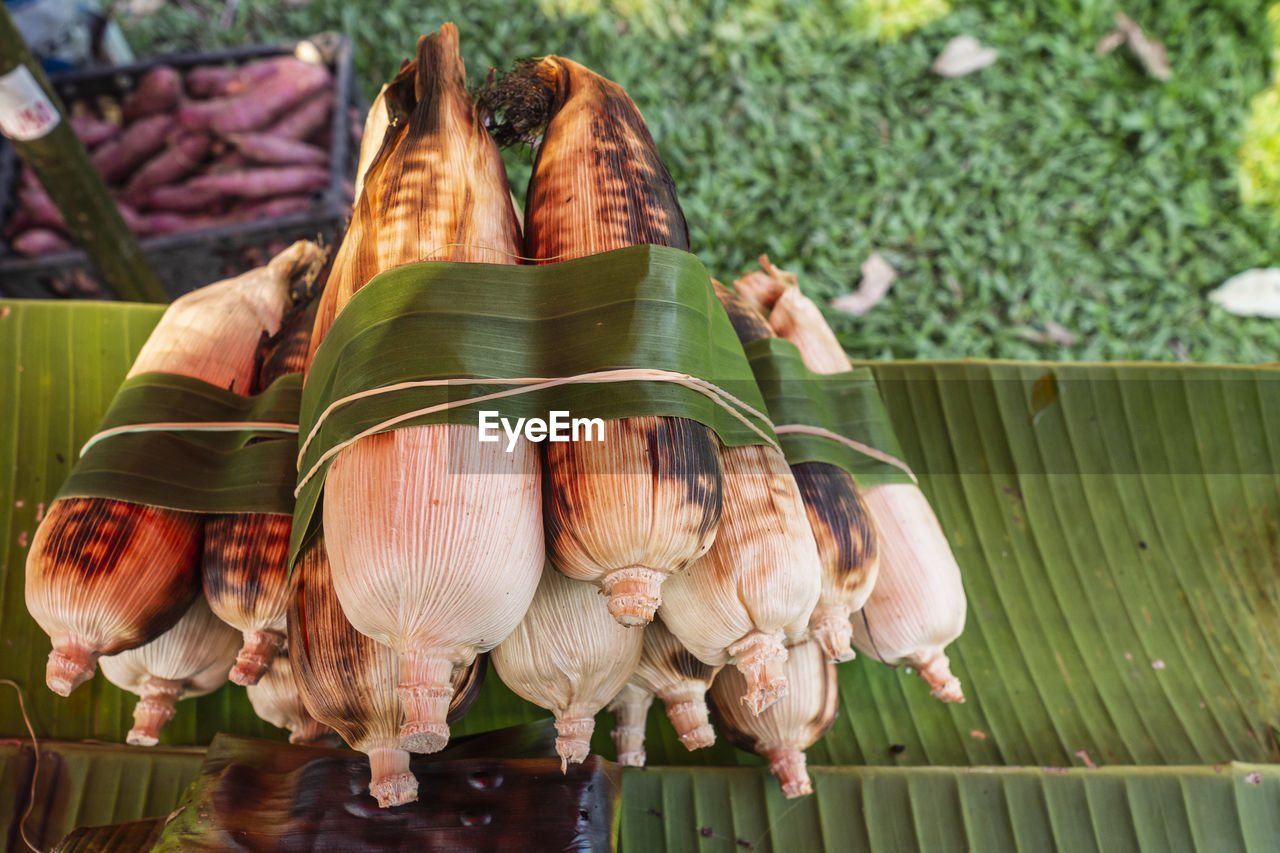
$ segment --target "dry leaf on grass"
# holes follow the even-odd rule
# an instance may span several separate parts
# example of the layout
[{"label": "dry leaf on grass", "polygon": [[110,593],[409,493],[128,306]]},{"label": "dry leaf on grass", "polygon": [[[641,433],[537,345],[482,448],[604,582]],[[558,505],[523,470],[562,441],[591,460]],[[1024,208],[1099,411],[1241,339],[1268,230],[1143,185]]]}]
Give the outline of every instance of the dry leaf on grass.
[{"label": "dry leaf on grass", "polygon": [[963,35],[952,39],[933,63],[931,70],[940,76],[952,78],[966,75],[990,65],[996,61],[998,54],[995,49],[983,47],[974,37]]},{"label": "dry leaf on grass", "polygon": [[1280,268],[1249,269],[1230,278],[1208,296],[1209,300],[1231,313],[1242,316],[1257,316],[1271,318],[1280,318]]},{"label": "dry leaf on grass", "polygon": [[1057,322],[1050,320],[1044,323],[1043,331],[1031,329],[1023,329],[1018,332],[1019,336],[1030,343],[1041,345],[1051,344],[1062,347],[1073,347],[1077,342],[1077,336],[1072,332]]},{"label": "dry leaf on grass", "polygon": [[855,316],[860,316],[867,313],[884,298],[896,277],[896,271],[877,253],[873,253],[861,267],[862,278],[856,291],[833,299],[829,304],[833,309]]},{"label": "dry leaf on grass", "polygon": [[1163,43],[1148,36],[1139,24],[1118,11],[1115,17],[1117,28],[1103,36],[1099,41],[1095,49],[1097,56],[1105,56],[1127,42],[1131,52],[1137,57],[1149,75],[1164,82],[1172,77],[1172,70],[1168,62],[1165,47]]}]

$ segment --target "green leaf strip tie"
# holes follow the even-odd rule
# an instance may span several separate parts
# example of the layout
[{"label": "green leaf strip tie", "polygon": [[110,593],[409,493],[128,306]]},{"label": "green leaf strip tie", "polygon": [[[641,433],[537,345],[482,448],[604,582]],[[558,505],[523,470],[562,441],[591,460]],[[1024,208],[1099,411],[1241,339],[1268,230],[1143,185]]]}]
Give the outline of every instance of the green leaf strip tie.
[{"label": "green leaf strip tie", "polygon": [[892,483],[919,484],[916,475],[902,459],[902,452],[874,378],[865,367],[834,374],[817,374],[806,366],[798,347],[785,339],[770,337],[750,341],[743,346],[784,454],[791,465],[818,461],[839,467],[852,476],[860,487]]},{"label": "green leaf strip tie", "polygon": [[292,512],[298,411],[302,390],[302,374],[285,375],[256,395],[243,395],[190,376],[160,372],[148,372],[124,379],[93,435],[81,446],[76,463],[56,497],[106,498],[186,512],[213,513],[256,512],[287,515]]},{"label": "green leaf strip tie", "polygon": [[[296,497],[327,461],[347,447],[364,438],[387,430],[402,422],[449,409],[571,384],[612,383],[630,381],[655,381],[676,383],[706,396],[750,429],[765,443],[782,452],[776,440],[738,411],[742,409],[766,424],[772,425],[766,415],[728,392],[711,383],[686,374],[654,369],[628,368],[554,378],[468,379],[425,380],[399,383],[349,395],[331,404],[320,416],[303,443],[298,454],[299,471],[306,451],[330,412],[345,404],[380,394],[418,387],[434,387],[454,385],[483,385],[506,384],[527,386],[465,399],[454,400],[404,413],[376,424],[330,447],[300,479],[294,493]],[[890,458],[885,460],[904,468],[906,464]]]},{"label": "green leaf strip tie", "polygon": [[864,455],[882,462],[892,465],[906,473],[914,483],[918,485],[918,479],[912,470],[903,460],[863,443],[823,428],[801,424],[789,424],[787,425],[774,425],[774,431],[776,435],[795,434],[804,434],[839,442]]},{"label": "green leaf strip tie", "polygon": [[524,265],[424,261],[382,271],[356,292],[340,312],[316,352],[303,389],[301,407],[291,562],[317,531],[326,473],[339,453],[364,438],[391,430],[435,424],[476,425],[476,407],[486,403],[506,418],[538,418],[562,409],[578,418],[609,420],[638,417],[683,417],[709,426],[725,446],[766,445],[786,451],[777,439],[748,360],[713,289],[707,271],[693,254],[644,244],[550,264]]}]

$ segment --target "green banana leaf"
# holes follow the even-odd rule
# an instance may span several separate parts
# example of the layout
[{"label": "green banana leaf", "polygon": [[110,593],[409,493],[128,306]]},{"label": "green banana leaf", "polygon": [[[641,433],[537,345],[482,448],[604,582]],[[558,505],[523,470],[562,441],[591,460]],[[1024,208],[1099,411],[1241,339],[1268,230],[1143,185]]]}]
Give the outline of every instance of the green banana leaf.
[{"label": "green banana leaf", "polygon": [[[32,811],[23,824],[27,838],[41,850],[49,850],[74,827],[102,825],[169,815],[184,791],[197,776],[205,757],[204,748],[123,749],[115,744],[97,744],[42,740],[40,747],[40,766]],[[10,851],[26,851],[17,826],[30,799],[32,776],[35,769],[34,753],[29,744],[20,745],[0,744],[0,846]]]},{"label": "green banana leaf", "polygon": [[[948,649],[969,701],[960,707],[937,703],[916,675],[861,659],[840,666],[840,715],[830,733],[809,751],[817,794],[786,803],[758,760],[720,743],[694,754],[683,750],[657,705],[651,713],[648,752],[652,768],[624,775],[623,840],[634,849],[728,848],[740,838],[760,849],[795,849],[814,833],[855,832],[872,848],[933,844],[933,797],[954,845],[1000,850],[999,838],[1035,843],[1047,823],[1058,843],[1088,837],[1079,849],[1225,849],[1202,843],[1212,828],[1238,818],[1229,837],[1280,849],[1280,828],[1251,805],[1259,795],[1278,813],[1280,685],[1280,372],[1276,367],[958,363],[870,363],[906,459],[936,510],[963,570],[969,605],[966,633]],[[42,504],[48,505],[161,311],[151,306],[0,302],[0,675],[21,683],[38,736],[122,742],[134,699],[98,678],[63,700],[42,685],[48,640],[24,611],[22,562]],[[207,697],[183,703],[162,737],[166,744],[205,745],[217,731],[281,738],[283,733],[255,719],[241,689],[230,685]],[[491,677],[472,711],[453,727],[458,736],[545,717]],[[25,726],[12,697],[0,692],[0,737],[26,738]],[[613,757],[603,713],[592,745]],[[643,824],[650,808],[664,813],[661,838]],[[755,765],[735,770],[675,766],[692,765]],[[1010,768],[1075,768],[1066,774]],[[98,785],[84,798],[115,796]]]}]

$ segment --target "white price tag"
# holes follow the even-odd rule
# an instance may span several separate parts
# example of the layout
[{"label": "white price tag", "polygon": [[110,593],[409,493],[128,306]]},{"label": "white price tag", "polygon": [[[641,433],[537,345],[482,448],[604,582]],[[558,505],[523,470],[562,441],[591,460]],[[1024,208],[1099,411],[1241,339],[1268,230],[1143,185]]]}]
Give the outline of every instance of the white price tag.
[{"label": "white price tag", "polygon": [[12,139],[26,141],[46,136],[60,121],[59,113],[27,67],[20,65],[10,72],[0,77],[0,132]]}]

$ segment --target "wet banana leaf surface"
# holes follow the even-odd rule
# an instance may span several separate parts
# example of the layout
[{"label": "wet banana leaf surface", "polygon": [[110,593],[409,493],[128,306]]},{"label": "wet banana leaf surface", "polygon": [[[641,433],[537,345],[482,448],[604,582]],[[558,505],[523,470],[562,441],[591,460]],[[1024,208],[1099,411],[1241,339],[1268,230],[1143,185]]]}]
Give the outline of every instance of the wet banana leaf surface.
[{"label": "wet banana leaf surface", "polygon": [[[423,793],[418,802],[381,810],[368,792],[369,768],[366,758],[348,751],[309,748],[220,735],[211,746],[204,767],[153,849],[157,851],[222,851],[232,839],[237,848],[264,851],[344,851],[502,849],[547,850],[613,850],[621,782],[619,768],[596,755],[562,773],[557,757],[518,758],[442,757],[479,750],[496,755],[498,750],[520,754],[519,735],[510,744],[500,737],[485,736],[436,756],[417,756],[410,765]],[[551,730],[537,725],[535,732]]]},{"label": "wet banana leaf surface", "polygon": [[[54,847],[72,828],[97,826],[165,816],[175,808],[183,792],[199,772],[205,756],[204,748],[127,749],[118,745],[43,741],[31,812],[24,824],[27,838],[43,851]],[[31,800],[35,755],[28,742],[18,745],[12,740],[0,744],[0,848],[11,851],[28,851],[19,833],[19,820]]]},{"label": "wet banana leaf surface", "polygon": [[[906,460],[937,512],[961,566],[969,605],[966,632],[947,650],[969,700],[961,706],[938,703],[918,676],[860,659],[839,666],[840,710],[832,730],[808,751],[816,795],[783,806],[776,782],[760,768],[705,770],[670,765],[759,765],[761,761],[719,742],[695,753],[684,750],[657,702],[650,711],[647,750],[650,769],[626,775],[622,824],[625,842],[653,808],[676,820],[670,803],[731,803],[735,821],[794,809],[764,839],[688,813],[671,827],[711,827],[710,844],[802,844],[811,834],[888,811],[870,849],[916,844],[906,831],[931,832],[925,799],[937,786],[956,820],[985,821],[976,792],[996,791],[1002,805],[991,825],[1024,833],[1022,809],[1031,810],[1064,840],[1087,829],[1104,849],[1112,820],[1143,843],[1118,849],[1158,849],[1152,815],[1178,806],[1196,843],[1208,822],[1245,814],[1244,797],[1267,791],[1275,813],[1274,771],[1280,704],[1280,374],[1276,367],[916,362],[858,364],[872,372]],[[38,736],[122,742],[134,699],[98,678],[64,700],[42,684],[48,639],[26,615],[22,568],[35,526],[107,407],[161,310],[150,306],[0,302],[0,675],[21,683]],[[255,719],[241,688],[230,685],[207,697],[182,703],[162,739],[169,744],[207,745],[217,731],[283,739],[283,733]],[[518,699],[496,679],[489,679],[471,712],[453,726],[457,736],[545,717],[547,713]],[[0,735],[24,740],[27,731],[12,697],[0,692]],[[817,808],[844,785],[855,785],[862,811]],[[592,750],[611,759],[610,714],[598,722]],[[1237,780],[1236,810],[1201,809],[1196,799],[1225,804],[1224,780]],[[2,815],[15,803],[17,764],[4,770]],[[1041,771],[1026,794],[1014,768],[1072,768],[1068,774]],[[116,797],[111,781],[84,788],[84,800]],[[1275,825],[1247,834],[1246,841],[1280,838]],[[128,813],[84,820],[83,826],[143,817]],[[661,790],[645,794],[632,780],[656,780]],[[1258,765],[1239,774],[1223,761]],[[672,834],[667,849],[690,849]]]},{"label": "wet banana leaf surface", "polygon": [[146,853],[152,849],[163,828],[163,820],[158,817],[146,820],[104,826],[80,828],[67,835],[50,853]]}]

